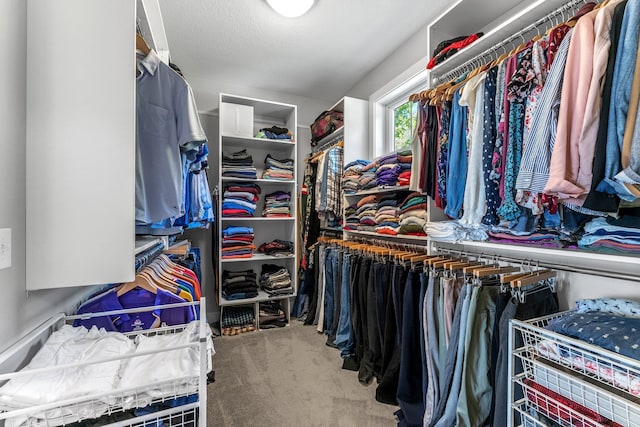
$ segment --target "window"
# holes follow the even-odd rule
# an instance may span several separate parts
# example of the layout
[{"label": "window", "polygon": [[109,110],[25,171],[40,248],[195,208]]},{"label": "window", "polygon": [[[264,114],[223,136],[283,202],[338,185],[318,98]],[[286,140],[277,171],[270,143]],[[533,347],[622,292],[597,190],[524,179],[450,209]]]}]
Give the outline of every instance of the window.
[{"label": "window", "polygon": [[417,126],[417,103],[407,101],[393,109],[393,133],[394,149],[395,151],[410,148],[414,132]]},{"label": "window", "polygon": [[428,86],[428,73],[424,66],[428,58],[424,58],[416,63],[400,75],[385,85],[369,97],[371,109],[371,127],[372,143],[371,157],[374,158],[393,151],[410,147],[413,133],[417,124],[417,111],[418,106],[408,100],[409,95]]}]

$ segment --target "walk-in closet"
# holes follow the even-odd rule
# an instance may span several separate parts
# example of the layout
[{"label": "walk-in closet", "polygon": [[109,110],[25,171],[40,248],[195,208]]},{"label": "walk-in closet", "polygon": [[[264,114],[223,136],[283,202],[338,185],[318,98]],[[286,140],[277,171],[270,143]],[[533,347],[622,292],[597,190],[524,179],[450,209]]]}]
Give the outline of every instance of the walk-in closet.
[{"label": "walk-in closet", "polygon": [[1,115],[0,173],[0,427],[396,426],[401,427],[640,427],[640,0],[495,0],[349,0],[1,0],[0,5]]}]

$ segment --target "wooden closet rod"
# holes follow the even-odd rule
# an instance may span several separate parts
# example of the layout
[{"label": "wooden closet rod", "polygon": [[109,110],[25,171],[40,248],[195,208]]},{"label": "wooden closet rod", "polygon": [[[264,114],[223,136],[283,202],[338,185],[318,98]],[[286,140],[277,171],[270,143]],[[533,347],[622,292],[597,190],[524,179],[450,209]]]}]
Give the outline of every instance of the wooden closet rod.
[{"label": "wooden closet rod", "polygon": [[636,282],[640,282],[640,276],[636,276],[628,274],[617,273],[599,269],[583,267],[574,267],[556,263],[542,262],[529,259],[498,255],[491,255],[473,251],[459,250],[447,248],[434,248],[436,253],[453,254],[460,256],[486,257],[486,259],[494,261],[500,261],[527,265],[549,269],[568,272],[592,275]]}]

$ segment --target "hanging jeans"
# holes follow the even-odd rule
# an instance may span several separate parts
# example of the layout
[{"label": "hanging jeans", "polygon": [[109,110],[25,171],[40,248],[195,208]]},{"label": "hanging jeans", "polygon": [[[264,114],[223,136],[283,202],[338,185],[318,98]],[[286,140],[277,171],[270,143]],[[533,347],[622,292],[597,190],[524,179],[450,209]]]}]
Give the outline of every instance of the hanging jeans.
[{"label": "hanging jeans", "polygon": [[335,343],[340,351],[342,358],[346,358],[351,355],[353,348],[353,334],[351,316],[351,288],[350,284],[351,274],[351,254],[345,253],[343,256],[341,284],[341,293],[340,312],[338,326],[336,334]]},{"label": "hanging jeans", "polygon": [[424,412],[422,373],[420,350],[420,330],[418,326],[421,320],[419,311],[420,285],[419,274],[414,271],[408,271],[406,285],[402,301],[403,317],[400,367],[397,397],[400,408],[396,413],[399,420],[398,425],[407,427],[414,426],[422,426]]},{"label": "hanging jeans", "polygon": [[335,286],[335,272],[334,268],[335,250],[330,248],[326,248],[325,269],[324,311],[323,332],[327,335],[329,335],[333,322]]}]

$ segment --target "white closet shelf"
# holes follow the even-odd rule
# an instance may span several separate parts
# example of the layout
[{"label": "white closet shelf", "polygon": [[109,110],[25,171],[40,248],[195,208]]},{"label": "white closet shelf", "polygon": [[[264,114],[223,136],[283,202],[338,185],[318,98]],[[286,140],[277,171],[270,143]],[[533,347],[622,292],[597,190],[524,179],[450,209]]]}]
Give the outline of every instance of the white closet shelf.
[{"label": "white closet shelf", "polygon": [[348,230],[342,230],[346,233],[356,236],[360,235],[369,237],[374,236],[377,238],[388,240],[393,240],[405,242],[408,241],[412,241],[424,243],[425,247],[427,245],[428,241],[426,236],[421,236],[399,235],[401,234],[395,236],[366,231]]},{"label": "white closet shelf", "polygon": [[359,191],[355,193],[350,193],[352,194],[345,193],[345,197],[359,197],[367,195],[386,193],[401,191],[410,191],[408,186],[381,186],[383,187],[378,187],[366,190]]},{"label": "white closet shelf", "polygon": [[271,296],[262,290],[258,290],[258,296],[253,298],[234,300],[228,300],[223,297],[220,298],[219,306],[228,306],[249,305],[261,302],[279,300],[284,300],[296,296],[296,293],[285,295]]},{"label": "white closet shelf", "polygon": [[[460,50],[449,58],[434,67],[430,71],[431,77],[437,77],[441,76],[481,54],[492,47],[513,35],[529,24],[536,21],[561,6],[567,3],[567,0],[537,0],[526,4],[526,6],[494,27],[485,31],[483,36],[468,46]],[[519,43],[523,40],[519,39],[514,42]]]},{"label": "white closet shelf", "polygon": [[155,238],[151,239],[136,239],[135,244],[135,249],[134,254],[137,255],[151,248],[157,244],[162,243],[166,245],[164,239],[160,238]]},{"label": "white closet shelf", "polygon": [[251,262],[256,262],[276,260],[283,260],[294,259],[296,255],[278,256],[273,256],[260,253],[256,253],[250,258],[226,259],[221,259],[221,263],[228,263]]},{"label": "white closet shelf", "polygon": [[[296,143],[289,140],[281,140],[264,138],[246,137],[227,135],[222,135],[222,139],[224,140],[225,146],[239,147],[243,148],[254,149],[261,148],[279,150],[285,150],[293,148]],[[260,147],[256,145],[263,145]]]},{"label": "white closet shelf", "polygon": [[278,217],[274,218],[266,217],[222,217],[221,220],[224,221],[294,221],[296,217]]},{"label": "white closet shelf", "polygon": [[224,182],[232,181],[241,182],[262,183],[285,184],[295,184],[295,180],[284,180],[262,179],[251,179],[243,178],[227,177],[223,177],[220,179]]}]

